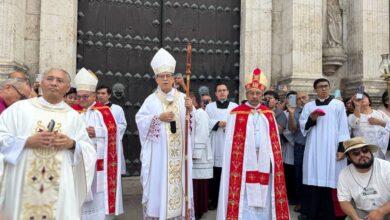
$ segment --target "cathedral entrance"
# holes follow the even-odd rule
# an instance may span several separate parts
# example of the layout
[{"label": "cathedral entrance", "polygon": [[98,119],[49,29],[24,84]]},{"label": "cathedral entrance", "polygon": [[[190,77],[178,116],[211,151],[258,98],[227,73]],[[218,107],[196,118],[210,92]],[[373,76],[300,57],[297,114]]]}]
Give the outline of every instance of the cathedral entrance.
[{"label": "cathedral entrance", "polygon": [[140,172],[140,146],[137,128],[135,122],[135,115],[146,97],[155,89],[156,85],[153,78],[154,74],[150,66],[150,62],[156,51],[162,47],[169,51],[177,60],[176,73],[184,75],[185,69],[186,43],[191,42],[193,47],[192,56],[192,63],[191,90],[197,91],[200,86],[207,86],[212,96],[214,92],[214,85],[219,81],[225,81],[229,85],[231,98],[238,102],[240,39],[240,0],[177,0],[173,1],[161,0],[78,0],[77,68],[85,67],[95,72],[99,79],[99,83],[113,87],[112,102],[122,106],[125,112],[128,126],[123,140],[128,176],[138,176]]}]

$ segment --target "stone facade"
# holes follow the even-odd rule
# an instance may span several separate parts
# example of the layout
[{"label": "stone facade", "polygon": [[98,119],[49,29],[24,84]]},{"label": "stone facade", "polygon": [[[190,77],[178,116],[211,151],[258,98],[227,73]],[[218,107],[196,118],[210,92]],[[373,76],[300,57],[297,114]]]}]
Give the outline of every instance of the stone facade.
[{"label": "stone facade", "polygon": [[0,79],[4,79],[8,73],[14,70],[22,70],[27,72],[34,81],[38,73],[42,73],[51,67],[63,68],[73,75],[75,73],[76,65],[77,15],[77,0],[0,0]]},{"label": "stone facade", "polygon": [[[333,89],[340,88],[343,95],[350,95],[354,93],[358,85],[363,85],[369,93],[377,96],[385,89],[385,84],[381,78],[378,69],[381,54],[389,52],[389,0],[245,0],[241,1],[240,96],[244,97],[243,83],[248,80],[253,69],[259,67],[264,71],[269,80],[269,85],[284,84],[295,90],[304,90],[312,93],[312,80],[325,75],[331,80]],[[57,67],[64,68],[72,74],[76,72],[77,0],[0,0],[0,79],[12,70],[19,69],[25,70],[34,78],[36,74],[41,73],[51,67]]]}]

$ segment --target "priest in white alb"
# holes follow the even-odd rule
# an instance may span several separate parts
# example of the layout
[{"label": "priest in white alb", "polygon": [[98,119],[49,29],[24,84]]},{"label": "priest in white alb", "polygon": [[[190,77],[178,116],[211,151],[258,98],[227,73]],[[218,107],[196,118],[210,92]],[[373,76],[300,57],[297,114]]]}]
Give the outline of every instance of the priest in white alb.
[{"label": "priest in white alb", "polygon": [[87,197],[82,209],[82,220],[94,220],[113,219],[115,216],[123,213],[122,191],[121,182],[121,153],[122,147],[120,143],[121,141],[120,131],[117,127],[115,119],[109,107],[96,102],[96,88],[98,80],[95,74],[83,68],[76,74],[75,82],[79,104],[72,107],[80,113],[87,126],[86,130],[89,136],[92,140],[97,152],[96,170],[91,190]]},{"label": "priest in white alb", "polygon": [[25,100],[17,102],[4,111],[0,117],[0,151],[5,157],[5,171],[1,186],[0,203],[1,213],[6,220],[29,219],[55,219],[59,220],[80,219],[81,207],[92,183],[96,158],[96,152],[87,133],[85,124],[79,114],[71,108],[63,101],[63,97],[70,88],[70,76],[66,71],[59,69],[51,69],[43,74],[41,83],[42,97]]},{"label": "priest in white alb", "polygon": [[[158,85],[157,89],[150,95],[146,99],[136,115],[136,121],[139,133],[142,148],[140,157],[142,164],[140,177],[143,189],[142,203],[144,210],[144,219],[184,219],[185,213],[185,194],[188,196],[191,220],[194,218],[192,196],[192,164],[190,159],[188,162],[188,175],[185,176],[184,144],[186,110],[192,112],[193,106],[190,98],[173,88],[176,62],[172,55],[164,49],[160,49],[155,55],[151,61],[151,65],[155,75],[155,79]],[[191,147],[188,147],[188,158],[192,158]],[[185,193],[185,181],[187,181],[188,187],[188,191]],[[189,140],[188,146],[192,146]]]},{"label": "priest in white alb", "polygon": [[273,111],[261,104],[264,88],[265,90],[266,80],[260,69],[255,69],[252,80],[245,85],[247,102],[238,106],[231,111],[227,121],[226,138],[223,163],[217,215],[217,220],[234,219],[251,220],[260,219],[269,220],[273,219],[280,220],[290,219],[283,167],[283,160],[281,150],[277,124]]}]

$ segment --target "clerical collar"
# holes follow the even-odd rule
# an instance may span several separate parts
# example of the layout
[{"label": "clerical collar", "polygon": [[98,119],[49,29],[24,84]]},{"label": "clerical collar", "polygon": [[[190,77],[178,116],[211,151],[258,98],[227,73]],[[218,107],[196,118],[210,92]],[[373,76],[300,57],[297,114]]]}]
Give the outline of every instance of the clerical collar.
[{"label": "clerical collar", "polygon": [[217,100],[216,102],[217,108],[222,109],[227,109],[229,105],[229,101],[227,100],[219,101]]},{"label": "clerical collar", "polygon": [[249,102],[245,102],[245,104],[253,109],[258,109],[260,107],[261,103],[260,103],[256,106],[251,105]]},{"label": "clerical collar", "polygon": [[47,101],[41,96],[42,97],[38,97],[38,99],[39,103],[50,108],[55,109],[62,109],[66,107],[66,105],[64,101],[60,101],[62,102],[56,104],[52,104]]},{"label": "clerical collar", "polygon": [[174,97],[176,89],[172,88],[170,92],[166,93],[162,91],[160,87],[158,87],[157,91],[161,93],[162,94],[166,95],[166,99],[168,102],[172,102],[174,101]]},{"label": "clerical collar", "polygon": [[333,96],[329,96],[329,97],[325,99],[320,99],[318,98],[314,101],[316,101],[316,105],[319,106],[327,105],[331,102],[334,97]]}]

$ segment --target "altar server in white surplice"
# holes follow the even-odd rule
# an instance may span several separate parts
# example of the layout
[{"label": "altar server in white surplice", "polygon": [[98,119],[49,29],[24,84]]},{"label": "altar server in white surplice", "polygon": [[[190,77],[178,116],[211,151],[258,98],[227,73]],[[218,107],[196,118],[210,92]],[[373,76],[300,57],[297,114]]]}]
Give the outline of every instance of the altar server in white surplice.
[{"label": "altar server in white surplice", "polygon": [[[110,107],[110,109],[114,117],[121,136],[121,140],[120,144],[124,143],[122,141],[127,127],[127,123],[124,111],[122,107],[111,102],[110,101],[112,91],[110,87],[103,85],[99,85],[96,90],[97,94],[97,100],[104,105]],[[121,174],[126,174],[126,165],[125,161],[123,145],[122,145],[121,164]]]},{"label": "altar server in white surplice", "polygon": [[326,78],[321,78],[314,81],[314,88],[317,94],[317,99],[306,104],[303,109],[299,121],[300,127],[303,135],[307,137],[303,162],[303,184],[306,185],[307,193],[306,200],[304,207],[307,211],[308,219],[333,219],[339,215],[344,215],[340,210],[336,194],[336,188],[339,174],[342,168],[346,166],[347,162],[343,155],[343,149],[342,142],[350,138],[345,107],[343,103],[329,94],[330,90],[330,83]]},{"label": "altar server in white surplice", "polygon": [[98,80],[95,74],[83,68],[76,74],[75,81],[79,103],[80,104],[71,106],[80,113],[87,126],[87,131],[95,146],[97,152],[96,171],[90,194],[87,197],[82,209],[82,220],[96,220],[111,219],[115,216],[123,213],[122,191],[121,184],[121,149],[122,151],[120,132],[116,125],[115,119],[111,112],[109,107],[96,102],[96,94],[95,92]]},{"label": "altar server in white surplice", "polygon": [[[142,148],[140,157],[142,164],[140,177],[143,189],[142,203],[144,210],[144,219],[182,219],[185,215],[185,201],[184,197],[185,189],[185,168],[184,151],[185,119],[186,109],[192,112],[193,108],[192,101],[182,93],[173,88],[174,79],[173,75],[175,70],[176,62],[172,55],[162,48],[155,55],[152,60],[151,65],[155,74],[155,79],[158,85],[157,90],[147,97],[140,109],[136,115],[136,121],[139,132],[140,140]],[[193,214],[192,189],[192,164],[190,159],[187,178],[189,199],[191,206],[191,218],[194,218]],[[191,143],[188,143],[188,158],[192,158]]]},{"label": "altar server in white surplice", "polygon": [[81,207],[92,182],[95,168],[96,152],[87,133],[85,124],[79,114],[63,102],[63,97],[70,88],[70,76],[66,71],[58,69],[52,69],[44,73],[41,83],[42,97],[20,101],[14,104],[4,111],[0,118],[0,151],[5,157],[5,172],[1,188],[0,201],[1,213],[6,220],[29,219],[55,219],[59,220],[80,219]]},{"label": "altar server in white surplice", "polygon": [[224,149],[225,139],[225,131],[227,124],[227,120],[229,112],[238,105],[228,100],[229,91],[227,85],[224,83],[220,83],[216,85],[215,91],[215,95],[218,100],[207,105],[205,110],[210,118],[209,123],[212,129],[210,134],[211,144],[213,150],[214,160],[213,177],[210,182],[210,201],[211,199],[210,209],[212,210],[216,208],[218,204],[218,194],[219,190],[222,167]]}]

